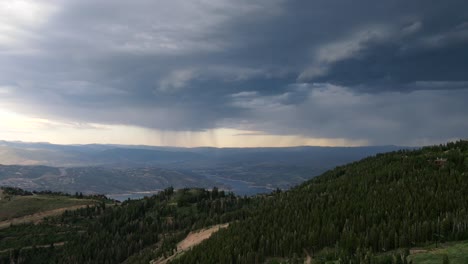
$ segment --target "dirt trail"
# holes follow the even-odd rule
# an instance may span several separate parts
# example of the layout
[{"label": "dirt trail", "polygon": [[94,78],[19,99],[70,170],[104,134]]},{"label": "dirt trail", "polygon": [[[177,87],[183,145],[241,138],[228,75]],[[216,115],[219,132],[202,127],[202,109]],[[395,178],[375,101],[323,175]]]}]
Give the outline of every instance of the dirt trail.
[{"label": "dirt trail", "polygon": [[306,255],[306,260],[305,258],[304,264],[312,264],[312,258],[307,250],[304,248],[303,250]]},{"label": "dirt trail", "polygon": [[3,221],[0,221],[0,229],[7,228],[12,224],[35,223],[39,223],[43,218],[53,216],[59,215],[66,211],[67,210],[74,210],[82,208],[84,208],[88,205],[77,205],[75,206],[71,206],[63,208],[61,208],[37,213],[16,218],[11,219]]},{"label": "dirt trail", "polygon": [[203,241],[209,238],[212,234],[216,232],[220,229],[222,228],[226,228],[229,224],[225,224],[221,225],[218,225],[211,227],[207,229],[203,229],[199,231],[195,232],[191,232],[185,239],[178,244],[177,249],[179,251],[183,251],[189,249],[194,246],[199,244]]},{"label": "dirt trail", "polygon": [[[54,248],[55,247],[59,247],[64,245],[66,243],[64,242],[56,242],[58,243],[53,243]],[[36,248],[48,248],[52,246],[49,244],[47,245],[37,245]],[[0,250],[0,253],[10,252],[8,251],[13,250],[13,248],[8,248],[10,249]],[[27,246],[25,247],[20,248],[22,249],[31,249],[34,247],[32,246]]]},{"label": "dirt trail", "polygon": [[188,250],[193,247],[199,244],[210,237],[214,233],[218,231],[222,228],[226,228],[230,224],[221,224],[223,225],[218,225],[214,226],[204,229],[193,232],[190,232],[185,239],[178,243],[177,248],[177,252],[171,256],[165,259],[160,259],[151,261],[150,263],[153,264],[165,264],[172,259],[183,252]]},{"label": "dirt trail", "polygon": [[417,248],[413,248],[415,249],[410,249],[410,255],[422,253],[425,253],[429,251],[427,249]]}]

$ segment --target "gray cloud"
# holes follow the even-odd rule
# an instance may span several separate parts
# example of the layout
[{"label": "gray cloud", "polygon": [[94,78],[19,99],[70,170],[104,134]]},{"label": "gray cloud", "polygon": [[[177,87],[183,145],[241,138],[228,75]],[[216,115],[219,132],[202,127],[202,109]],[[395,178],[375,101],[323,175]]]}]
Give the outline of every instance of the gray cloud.
[{"label": "gray cloud", "polygon": [[435,141],[466,136],[467,111],[461,104],[467,98],[468,46],[468,18],[466,1],[453,0],[436,3],[424,1],[328,1],[214,1],[209,0],[185,1],[114,1],[69,0],[44,3],[30,1],[29,14],[21,7],[11,10],[0,4],[0,12],[3,16],[0,41],[0,105],[30,115],[68,121],[113,124],[124,124],[171,130],[200,130],[220,127],[243,128],[278,134],[296,134],[317,137],[333,137],[368,140],[373,143],[414,143],[419,138]]},{"label": "gray cloud", "polygon": [[[234,104],[250,109],[255,119],[260,121],[255,124],[255,128],[281,135],[296,134],[321,138],[346,138],[354,140],[368,140],[370,144],[392,144],[396,142],[403,144],[416,145],[433,143],[462,137],[468,128],[466,102],[468,98],[468,90],[420,90],[407,93],[394,92],[368,93],[356,93],[350,88],[328,84],[301,85],[301,89],[293,89],[280,95],[268,96],[262,96],[252,93],[244,93],[242,97],[236,97]],[[289,99],[297,94],[304,95],[304,100],[292,104],[288,103]]]}]

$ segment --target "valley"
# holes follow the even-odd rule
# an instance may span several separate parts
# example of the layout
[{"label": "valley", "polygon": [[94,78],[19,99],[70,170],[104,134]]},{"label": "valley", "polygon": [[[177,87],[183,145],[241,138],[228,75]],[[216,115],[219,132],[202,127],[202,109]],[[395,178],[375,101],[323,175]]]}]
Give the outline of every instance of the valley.
[{"label": "valley", "polygon": [[139,198],[152,194],[171,186],[177,189],[188,187],[209,188],[216,187],[242,195],[252,195],[269,192],[278,188],[286,190],[339,165],[354,161],[378,153],[406,148],[397,146],[365,147],[301,147],[279,148],[183,148],[113,145],[57,145],[45,143],[31,143],[0,141],[0,186],[10,186],[32,191],[48,190],[73,194],[78,191],[87,194],[105,194],[120,200]]},{"label": "valley", "polygon": [[157,168],[120,168],[98,167],[83,167],[61,168],[41,166],[0,165],[0,186],[11,186],[29,190],[45,191],[48,190],[72,194],[76,192],[82,192],[88,194],[104,194],[113,195],[125,193],[136,194],[151,194],[159,190],[172,186],[176,188],[193,187],[199,187],[210,188],[216,185],[222,187],[223,185],[194,174],[188,175],[173,170]]}]

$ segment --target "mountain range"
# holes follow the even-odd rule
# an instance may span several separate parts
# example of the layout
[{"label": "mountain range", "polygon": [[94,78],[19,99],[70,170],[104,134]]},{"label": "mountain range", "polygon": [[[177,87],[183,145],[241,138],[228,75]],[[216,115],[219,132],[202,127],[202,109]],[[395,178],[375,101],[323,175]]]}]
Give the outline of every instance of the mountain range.
[{"label": "mountain range", "polygon": [[278,148],[212,148],[208,147],[188,148],[92,144],[88,145],[60,145],[45,143],[32,143],[0,141],[0,179],[0,185],[19,187],[29,190],[48,190],[72,193],[76,192],[93,193],[101,193],[115,195],[121,194],[123,198],[132,197],[141,197],[146,193],[151,193],[172,186],[176,188],[193,187],[211,188],[215,186],[243,195],[248,195],[270,191],[277,188],[286,189],[301,183],[336,166],[361,159],[378,153],[408,148],[396,146],[346,147],[300,147]]}]

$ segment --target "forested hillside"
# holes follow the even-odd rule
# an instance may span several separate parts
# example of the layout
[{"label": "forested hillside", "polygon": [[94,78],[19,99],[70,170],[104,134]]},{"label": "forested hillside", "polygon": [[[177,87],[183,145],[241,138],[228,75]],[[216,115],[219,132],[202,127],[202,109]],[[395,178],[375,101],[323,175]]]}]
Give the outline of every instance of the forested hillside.
[{"label": "forested hillside", "polygon": [[[287,260],[292,263],[303,261],[308,253],[315,261],[338,260],[342,263],[405,263],[408,250],[392,251],[396,249],[404,249],[433,242],[468,239],[468,142],[464,141],[414,151],[403,151],[381,154],[344,166],[339,167],[305,183],[290,191],[277,194],[273,199],[269,199],[247,220],[235,223],[173,262],[174,263],[262,263],[266,261]],[[391,250],[392,254],[382,254]]]},{"label": "forested hillside", "polygon": [[220,223],[225,223],[243,219],[250,215],[247,209],[251,203],[252,198],[241,198],[215,189],[211,191],[200,189],[183,189],[175,191],[171,187],[152,197],[134,201],[129,201],[114,205],[103,202],[96,205],[72,211],[66,211],[62,216],[46,218],[42,223],[36,225],[32,224],[15,225],[0,231],[0,263],[148,263],[153,259],[171,255],[175,250],[177,242],[183,239],[190,231]]},{"label": "forested hillside", "polygon": [[170,188],[152,197],[111,206],[105,203],[64,213],[61,217],[52,217],[38,225],[18,225],[0,231],[0,263],[102,263],[148,263],[153,260],[164,260],[176,251],[177,243],[185,238],[189,232],[218,224],[229,223],[229,227],[221,230],[191,250],[170,259],[170,263],[302,263],[306,259],[313,259],[314,263],[333,261],[340,263],[408,263],[410,248],[468,239],[468,142],[461,141],[412,151],[401,151],[377,155],[345,166],[338,167],[289,191],[276,191],[270,194],[248,198],[243,198],[217,190],[189,189],[174,190]]}]

